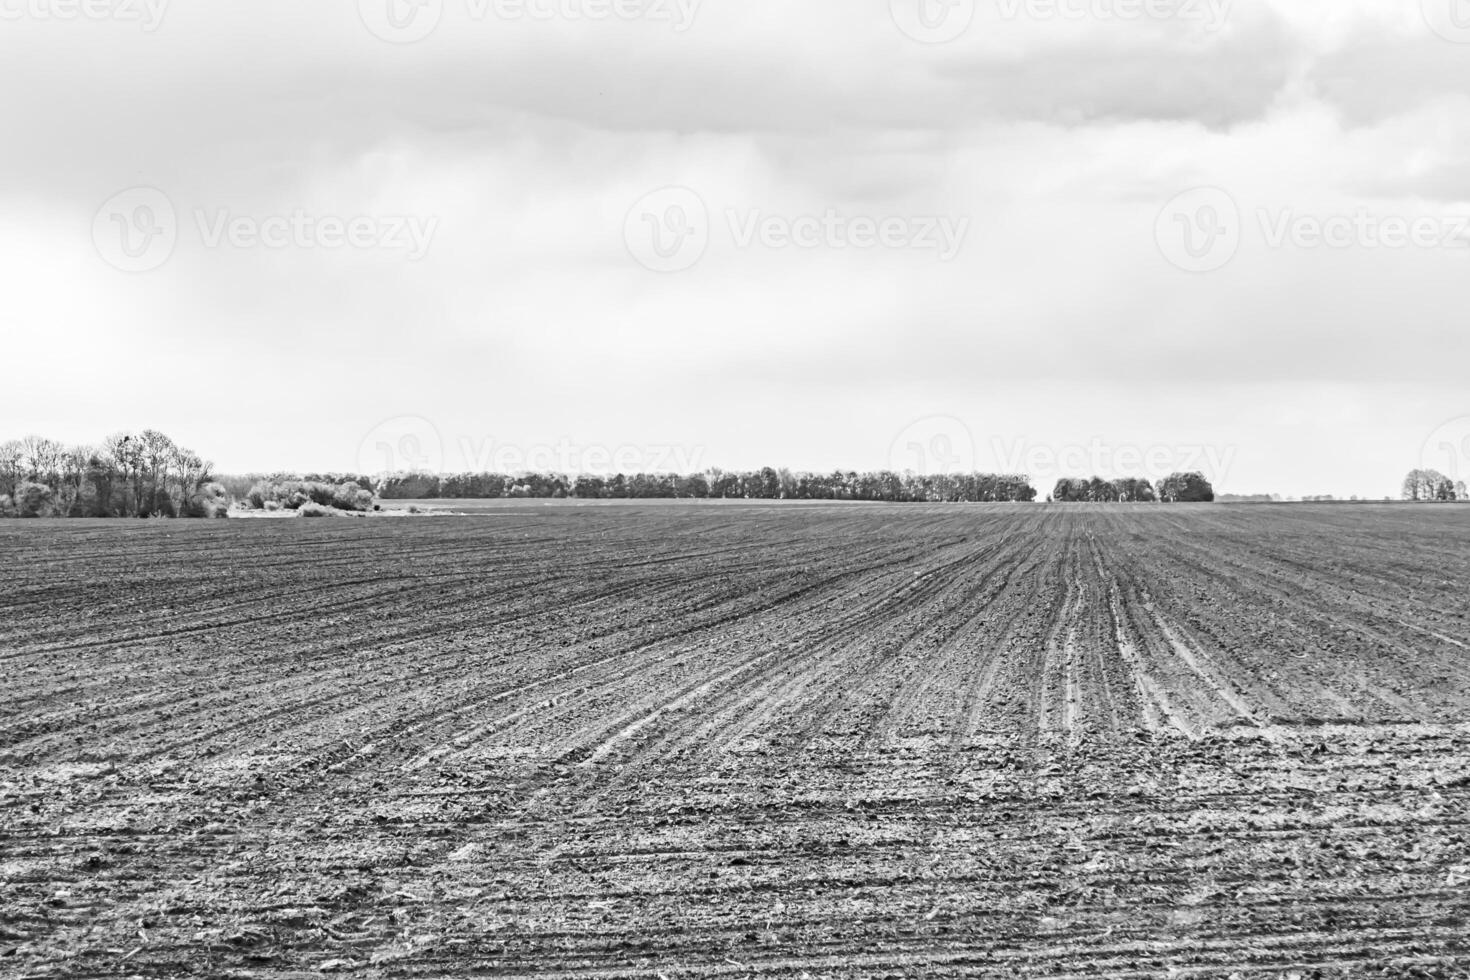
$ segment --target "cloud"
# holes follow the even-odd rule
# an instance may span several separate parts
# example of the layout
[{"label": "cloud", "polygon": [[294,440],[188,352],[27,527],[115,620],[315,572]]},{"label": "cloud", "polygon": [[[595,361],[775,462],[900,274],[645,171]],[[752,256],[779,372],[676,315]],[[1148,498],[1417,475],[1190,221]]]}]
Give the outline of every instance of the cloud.
[{"label": "cloud", "polygon": [[[1200,405],[1253,405],[1240,439],[1273,446],[1271,406],[1300,411],[1303,390],[1322,390],[1335,418],[1376,409],[1387,441],[1422,442],[1414,427],[1454,414],[1467,347],[1455,327],[1464,262],[1442,251],[1268,247],[1258,214],[1442,213],[1468,198],[1467,53],[1391,3],[1237,2],[1217,31],[1180,18],[1127,22],[1095,14],[1057,18],[985,3],[971,29],[949,44],[923,45],[904,35],[882,1],[705,0],[688,31],[655,21],[473,18],[467,3],[448,0],[440,29],[414,45],[388,45],[363,26],[355,4],[257,3],[171,6],[155,32],[115,23],[7,22],[0,36],[1,105],[0,252],[12,271],[0,312],[27,364],[12,425],[86,439],[125,425],[187,425],[180,437],[229,466],[351,466],[362,432],[399,413],[436,417],[448,429],[512,440],[698,441],[716,464],[743,465],[769,451],[791,465],[882,465],[888,435],[921,413],[960,414],[1033,436],[1069,415],[1146,438],[1147,405],[1187,389]],[[438,222],[422,261],[375,249],[208,247],[196,217],[224,212],[254,221],[298,212],[344,218],[410,216]],[[914,249],[741,246],[728,215],[797,219],[831,213],[849,219],[944,217],[969,222],[963,249],[948,263]],[[90,241],[94,211],[117,192],[140,184],[165,190],[181,217],[178,248],[162,269],[132,276],[109,267]],[[1246,234],[1234,262],[1203,277],[1171,267],[1153,236],[1164,203],[1194,186],[1222,187],[1238,203]],[[634,202],[670,184],[694,189],[711,215],[709,250],[689,271],[659,276],[635,262],[623,233]],[[1408,384],[1421,393],[1413,404],[1388,393]],[[53,378],[77,383],[60,399]]]}]

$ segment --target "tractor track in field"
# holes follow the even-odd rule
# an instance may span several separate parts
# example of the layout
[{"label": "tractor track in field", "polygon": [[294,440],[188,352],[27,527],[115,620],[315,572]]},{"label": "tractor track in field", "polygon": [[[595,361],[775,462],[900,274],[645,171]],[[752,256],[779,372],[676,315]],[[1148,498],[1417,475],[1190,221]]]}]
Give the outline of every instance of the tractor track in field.
[{"label": "tractor track in field", "polygon": [[15,578],[0,610],[0,897],[0,973],[38,979],[75,976],[630,977],[1226,977],[1470,976],[1470,658],[1470,511],[1447,508],[985,506],[515,509],[479,517],[392,521],[123,524],[20,522],[0,526]]}]

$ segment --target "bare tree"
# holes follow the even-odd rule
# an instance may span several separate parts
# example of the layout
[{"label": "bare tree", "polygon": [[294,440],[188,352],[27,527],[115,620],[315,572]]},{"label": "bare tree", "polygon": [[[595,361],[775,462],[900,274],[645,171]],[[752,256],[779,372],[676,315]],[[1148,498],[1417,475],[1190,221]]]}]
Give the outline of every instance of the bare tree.
[{"label": "bare tree", "polygon": [[146,475],[147,493],[140,505],[140,515],[153,515],[161,510],[160,502],[168,500],[165,482],[169,466],[178,448],[166,434],[150,429],[144,431],[138,438],[143,469]]},{"label": "bare tree", "polygon": [[106,459],[127,492],[125,516],[143,516],[144,476],[143,447],[137,436],[127,433],[118,433],[104,441],[104,452]]},{"label": "bare tree", "polygon": [[60,478],[61,462],[66,450],[62,444],[50,439],[34,435],[30,435],[21,440],[22,467],[27,478],[55,487]]},{"label": "bare tree", "polygon": [[1450,479],[1438,471],[1426,469],[1414,469],[1406,476],[1402,490],[1403,500],[1414,502],[1426,502],[1450,500],[1454,499],[1454,486]]},{"label": "bare tree", "polygon": [[[226,496],[221,488],[208,488],[214,465],[192,451],[176,445],[168,436],[154,429],[141,434],[119,433],[106,438],[99,447],[69,446],[38,436],[0,443],[0,496],[14,500],[25,493],[29,510],[67,516],[134,516],[176,515],[197,511],[216,513]],[[194,507],[196,496],[209,498]],[[89,486],[96,499],[88,499]]]},{"label": "bare tree", "polygon": [[94,452],[88,447],[78,446],[66,449],[62,454],[59,465],[59,480],[56,490],[61,516],[72,516],[81,497],[89,469],[90,459]]},{"label": "bare tree", "polygon": [[177,447],[171,458],[171,466],[173,474],[172,486],[178,491],[175,503],[175,512],[181,515],[186,513],[194,499],[211,477],[213,464],[202,459],[197,452]]},{"label": "bare tree", "polygon": [[[88,455],[86,479],[92,486],[95,499],[93,511],[90,516],[109,517],[118,515],[116,491],[119,481],[123,479],[117,460],[110,449],[104,447],[94,450]],[[126,504],[127,497],[126,492],[122,501]]]},{"label": "bare tree", "polygon": [[11,440],[0,444],[0,496],[13,497],[18,484],[24,476],[22,467],[23,451],[21,441]]}]

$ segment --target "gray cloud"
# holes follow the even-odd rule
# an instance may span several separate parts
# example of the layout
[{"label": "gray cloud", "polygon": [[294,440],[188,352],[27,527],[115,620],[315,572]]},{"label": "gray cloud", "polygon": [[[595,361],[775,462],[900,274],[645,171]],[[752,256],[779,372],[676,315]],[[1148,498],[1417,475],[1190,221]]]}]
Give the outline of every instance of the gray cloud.
[{"label": "gray cloud", "polygon": [[[1304,387],[1334,381],[1334,418],[1369,412],[1397,428],[1381,438],[1416,443],[1415,426],[1459,413],[1467,342],[1456,328],[1463,268],[1443,255],[1261,248],[1258,234],[1225,270],[1195,278],[1168,265],[1152,235],[1163,202],[1197,184],[1227,187],[1246,208],[1265,201],[1311,213],[1366,194],[1410,214],[1397,198],[1466,199],[1470,128],[1451,110],[1470,94],[1470,50],[1420,32],[1330,31],[1272,1],[1237,9],[1218,35],[1186,23],[983,21],[950,45],[923,46],[903,37],[881,2],[708,0],[687,33],[656,24],[447,22],[421,44],[394,47],[370,35],[349,3],[259,2],[175,5],[154,34],[119,25],[6,22],[0,32],[0,257],[12,274],[0,303],[11,352],[30,366],[11,401],[14,427],[90,438],[121,425],[165,424],[186,405],[201,414],[181,436],[231,466],[351,466],[362,421],[416,413],[505,438],[683,439],[710,443],[711,463],[735,464],[771,451],[788,463],[863,465],[864,432],[895,430],[923,412],[988,413],[1023,433],[1067,414],[1106,426],[1114,403],[1067,395],[1084,388],[1149,395],[1186,387],[1203,403],[1228,406],[1249,385],[1255,414],[1238,438],[1273,445],[1272,411],[1296,410]],[[264,216],[297,207],[338,215],[406,213],[440,219],[432,251],[418,264],[374,252],[206,248],[191,226],[196,209]],[[965,248],[951,265],[905,252],[738,248],[718,225],[728,208],[772,214],[955,215],[973,223]],[[129,277],[105,265],[89,237],[96,207],[119,190],[143,183],[165,189],[186,222],[176,254],[162,270]],[[656,276],[632,261],[622,230],[633,201],[670,183],[696,188],[717,224],[709,254],[686,273]],[[1393,384],[1429,392],[1413,403],[1380,395]],[[1051,392],[1045,405],[1018,404],[1016,389]],[[259,397],[278,383],[302,392],[281,401]],[[66,400],[48,390],[60,376],[77,388]],[[322,429],[299,423],[339,413]]]}]

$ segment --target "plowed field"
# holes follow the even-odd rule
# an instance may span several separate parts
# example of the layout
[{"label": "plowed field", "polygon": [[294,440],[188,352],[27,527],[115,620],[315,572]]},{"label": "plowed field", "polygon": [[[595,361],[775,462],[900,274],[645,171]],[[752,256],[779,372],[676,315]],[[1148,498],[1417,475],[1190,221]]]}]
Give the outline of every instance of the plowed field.
[{"label": "plowed field", "polygon": [[1470,961],[1470,508],[1350,507],[812,507],[493,508],[463,519],[8,524],[0,525],[0,974],[8,977],[171,976],[545,977],[844,976],[1467,976]]}]

